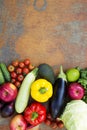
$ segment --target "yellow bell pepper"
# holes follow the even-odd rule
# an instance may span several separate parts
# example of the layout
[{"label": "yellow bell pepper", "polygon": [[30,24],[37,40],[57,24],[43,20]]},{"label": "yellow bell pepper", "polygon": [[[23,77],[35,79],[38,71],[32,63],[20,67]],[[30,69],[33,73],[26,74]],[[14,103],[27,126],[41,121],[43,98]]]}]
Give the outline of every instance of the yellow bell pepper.
[{"label": "yellow bell pepper", "polygon": [[52,84],[48,81],[44,79],[39,79],[35,81],[34,81],[32,85],[31,86],[31,97],[35,100],[39,102],[45,102],[52,96],[53,92],[53,88]]}]

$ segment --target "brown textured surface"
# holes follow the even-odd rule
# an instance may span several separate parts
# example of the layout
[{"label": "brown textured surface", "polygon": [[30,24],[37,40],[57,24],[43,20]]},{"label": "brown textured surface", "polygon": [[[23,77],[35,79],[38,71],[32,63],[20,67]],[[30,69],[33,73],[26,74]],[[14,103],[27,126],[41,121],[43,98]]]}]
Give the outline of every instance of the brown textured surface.
[{"label": "brown textured surface", "polygon": [[[30,58],[32,63],[36,65],[40,64],[40,63],[44,62],[48,63],[53,66],[55,72],[58,72],[60,64],[62,64],[65,70],[66,69],[70,67],[79,66],[83,67],[87,66],[87,1],[85,0],[47,0],[47,6],[46,10],[42,11],[38,11],[34,9],[33,4],[33,0],[0,0],[0,61],[5,61],[3,62],[9,63],[14,59],[23,59],[28,57]],[[7,120],[3,121],[4,120],[0,119],[0,125],[1,123],[0,129],[7,130],[8,130],[7,126],[8,122]],[[50,128],[43,126],[45,127],[39,128],[41,130],[47,130]],[[43,1],[41,0],[42,1],[38,1],[37,6],[41,6]]]}]

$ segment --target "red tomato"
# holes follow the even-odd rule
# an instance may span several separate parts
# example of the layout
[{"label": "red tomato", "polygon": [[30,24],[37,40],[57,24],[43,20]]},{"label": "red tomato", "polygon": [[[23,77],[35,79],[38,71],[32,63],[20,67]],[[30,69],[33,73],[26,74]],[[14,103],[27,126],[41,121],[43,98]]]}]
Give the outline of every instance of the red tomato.
[{"label": "red tomato", "polygon": [[19,62],[20,61],[16,60],[12,62],[12,65],[15,67],[17,67],[19,63]]},{"label": "red tomato", "polygon": [[11,72],[12,72],[16,69],[15,68],[13,65],[9,65],[8,67],[8,71]]},{"label": "red tomato", "polygon": [[21,73],[20,76],[19,74],[17,78],[18,80],[19,81],[23,81],[24,77]]},{"label": "red tomato", "polygon": [[17,76],[16,72],[12,71],[14,72],[11,72],[11,76],[12,78],[16,78]]},{"label": "red tomato", "polygon": [[50,126],[51,125],[51,121],[48,119],[47,119],[44,121],[46,125]]},{"label": "red tomato", "polygon": [[23,70],[23,75],[25,75],[29,73],[29,69],[26,67],[24,67]]},{"label": "red tomato", "polygon": [[19,68],[19,66],[16,70],[17,75],[18,74],[21,74],[22,72],[22,68]]},{"label": "red tomato", "polygon": [[24,68],[25,64],[23,62],[19,62],[19,66],[20,68]]},{"label": "red tomato", "polygon": [[29,65],[30,64],[30,60],[29,59],[25,59],[24,62],[25,65]]},{"label": "red tomato", "polygon": [[34,69],[34,65],[30,64],[29,65],[29,69],[32,70]]},{"label": "red tomato", "polygon": [[57,124],[57,125],[59,128],[63,128],[64,126],[64,125],[62,121],[59,121]]},{"label": "red tomato", "polygon": [[15,86],[19,88],[21,84],[21,82],[17,81],[15,82]]},{"label": "red tomato", "polygon": [[16,81],[15,77],[14,79],[13,77],[11,80],[11,84],[12,82],[14,84]]}]

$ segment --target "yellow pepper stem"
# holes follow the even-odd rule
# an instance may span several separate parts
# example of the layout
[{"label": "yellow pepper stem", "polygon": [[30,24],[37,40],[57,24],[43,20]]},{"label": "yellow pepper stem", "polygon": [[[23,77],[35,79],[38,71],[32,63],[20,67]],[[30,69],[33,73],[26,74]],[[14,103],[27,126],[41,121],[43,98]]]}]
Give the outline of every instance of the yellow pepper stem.
[{"label": "yellow pepper stem", "polygon": [[47,91],[45,87],[41,87],[39,90],[40,93],[43,94],[47,92],[45,91]]}]

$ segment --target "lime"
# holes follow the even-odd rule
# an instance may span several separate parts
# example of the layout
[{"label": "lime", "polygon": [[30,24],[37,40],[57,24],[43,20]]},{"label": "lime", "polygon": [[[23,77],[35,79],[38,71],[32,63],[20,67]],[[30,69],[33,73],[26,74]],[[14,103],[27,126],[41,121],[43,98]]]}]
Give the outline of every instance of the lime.
[{"label": "lime", "polygon": [[72,68],[70,70],[69,68],[66,72],[66,76],[68,81],[70,82],[74,82],[78,80],[80,76],[80,73],[78,69]]}]

